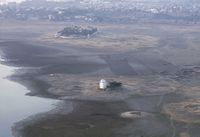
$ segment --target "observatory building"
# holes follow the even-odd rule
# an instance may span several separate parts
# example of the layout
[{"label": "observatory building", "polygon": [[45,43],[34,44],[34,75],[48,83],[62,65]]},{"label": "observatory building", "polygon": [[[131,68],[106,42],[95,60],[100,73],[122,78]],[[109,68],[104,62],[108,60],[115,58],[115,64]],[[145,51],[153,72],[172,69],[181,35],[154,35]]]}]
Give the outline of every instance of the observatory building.
[{"label": "observatory building", "polygon": [[103,90],[104,90],[108,87],[108,83],[105,79],[101,79],[99,83],[99,88]]}]

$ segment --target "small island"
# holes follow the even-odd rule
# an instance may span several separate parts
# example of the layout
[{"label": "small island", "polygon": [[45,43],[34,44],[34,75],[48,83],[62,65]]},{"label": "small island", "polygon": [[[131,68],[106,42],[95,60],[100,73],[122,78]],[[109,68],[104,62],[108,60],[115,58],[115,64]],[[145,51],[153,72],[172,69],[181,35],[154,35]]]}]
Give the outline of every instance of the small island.
[{"label": "small island", "polygon": [[63,38],[78,37],[87,37],[87,38],[93,35],[98,31],[97,28],[96,28],[89,26],[85,27],[75,26],[69,26],[71,27],[66,27],[62,30],[56,33],[58,34],[54,35],[57,37]]}]

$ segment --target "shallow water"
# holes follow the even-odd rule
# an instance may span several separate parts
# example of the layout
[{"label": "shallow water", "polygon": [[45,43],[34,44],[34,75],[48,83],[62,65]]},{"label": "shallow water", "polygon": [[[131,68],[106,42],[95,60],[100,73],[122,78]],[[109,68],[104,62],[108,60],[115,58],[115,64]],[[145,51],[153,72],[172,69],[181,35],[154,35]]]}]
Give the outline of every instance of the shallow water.
[{"label": "shallow water", "polygon": [[[0,62],[0,137],[13,137],[11,132],[11,128],[14,123],[24,119],[35,114],[45,112],[54,108],[54,105],[58,102],[54,100],[53,100],[36,97],[32,97],[24,95],[29,91],[26,88],[19,84],[11,81],[5,78],[13,73],[14,73],[15,68],[10,67],[3,65]],[[0,61],[3,61],[2,58]]]}]

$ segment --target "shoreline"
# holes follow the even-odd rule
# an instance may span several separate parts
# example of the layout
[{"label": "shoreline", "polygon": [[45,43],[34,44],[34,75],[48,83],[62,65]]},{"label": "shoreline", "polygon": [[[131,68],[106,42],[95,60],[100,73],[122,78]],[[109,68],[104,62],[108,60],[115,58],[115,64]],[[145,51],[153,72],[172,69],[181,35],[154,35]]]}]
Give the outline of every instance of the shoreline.
[{"label": "shoreline", "polygon": [[[102,101],[94,100],[87,101],[85,100],[75,100],[77,99],[70,100],[72,99],[62,100],[60,101],[64,101],[63,105],[59,106],[58,106],[54,109],[44,113],[34,115],[27,118],[21,121],[15,123],[12,127],[12,131],[14,136],[16,137],[27,136],[23,134],[25,133],[27,129],[26,128],[33,125],[41,122],[42,121],[50,119],[58,118],[63,116],[67,118],[68,117],[74,117],[74,114],[82,119],[82,116],[78,116],[80,112],[76,112],[79,111],[86,113],[94,113],[89,111],[91,110],[82,110],[82,107],[79,106],[86,102],[87,106],[83,106],[87,109],[88,104],[93,104],[95,103],[100,104],[104,103],[103,107],[110,103],[115,105],[115,101],[111,101],[103,103],[105,101],[101,100]],[[24,95],[25,96],[33,96],[45,98],[55,99],[59,99],[60,100],[58,96],[53,95],[47,92],[43,92],[49,87],[48,85],[44,87],[43,87],[45,82],[43,80],[42,83],[42,87],[33,84],[34,78],[38,83],[38,78],[37,80],[30,75],[28,74],[32,72],[31,70],[30,72],[28,68],[27,71],[25,67],[21,66],[10,76],[7,77],[7,79],[18,83],[26,87],[30,92]],[[123,124],[128,123],[127,119],[125,121],[118,116],[121,113],[115,113],[111,112],[114,113],[110,115],[116,115],[113,117],[117,117]],[[66,102],[73,102],[73,109],[69,109],[68,106],[70,105],[65,105]],[[11,63],[11,64],[5,59],[3,63],[5,65],[12,66],[16,66]],[[110,133],[111,135],[111,131],[107,131],[109,135]],[[26,70],[25,72],[21,72],[19,71],[24,71],[22,70]],[[102,115],[100,114],[93,114],[96,115]],[[68,110],[70,111],[66,111],[66,107]],[[71,115],[70,114],[70,113],[75,113]]]},{"label": "shoreline", "polygon": [[[23,134],[28,131],[27,127],[33,126],[38,124],[47,119],[43,119],[43,117],[47,118],[48,119],[56,119],[60,117],[59,124],[64,119],[68,118],[73,120],[71,121],[73,121],[78,118],[82,121],[83,118],[86,123],[88,123],[88,121],[91,116],[89,115],[94,115],[94,117],[96,121],[99,117],[103,117],[107,118],[108,124],[107,122],[108,125],[111,117],[111,121],[117,124],[115,127],[112,127],[112,126],[108,129],[100,129],[103,131],[100,133],[104,135],[103,130],[106,130],[106,134],[108,134],[114,136],[113,128],[119,128],[120,127],[124,125],[124,126],[131,122],[129,120],[125,118],[121,118],[120,114],[129,110],[129,109],[126,105],[123,107],[119,107],[120,105],[126,103],[121,99],[113,100],[111,99],[116,97],[112,95],[111,98],[105,99],[105,97],[99,100],[92,97],[91,99],[87,98],[83,99],[83,100],[69,99],[64,99],[64,101],[67,101],[74,102],[75,106],[73,105],[74,109],[63,115],[63,116],[59,114],[64,112],[62,110],[52,113],[51,111],[46,113],[39,114],[28,118],[15,124],[12,128],[13,133],[17,136],[15,137],[19,137],[21,136],[25,137],[27,136]],[[40,86],[38,87],[37,85],[33,85],[33,82],[35,78],[30,75],[32,71],[28,71],[28,70],[22,73],[18,73],[22,70],[27,69],[22,66],[22,68],[21,68],[15,72],[9,79],[21,84],[27,87],[30,91],[29,96],[31,93],[33,96],[37,95],[36,96],[48,98],[59,99],[58,97],[48,93],[49,94],[44,94],[44,88],[43,90]],[[99,121],[95,127],[97,126],[97,130],[99,130],[99,126],[106,124]],[[91,124],[86,124],[87,129],[89,127],[93,130],[93,126],[91,126],[87,126]],[[88,105],[92,107],[92,111],[87,109]],[[108,107],[111,104],[115,106],[114,108],[110,107]],[[40,94],[32,94],[35,91]],[[107,110],[103,110],[105,109],[103,108],[108,106]],[[80,110],[84,115],[78,115],[80,114]],[[32,80],[27,83],[27,77],[28,77],[28,80]],[[85,118],[85,114],[88,115],[88,118]],[[48,85],[45,89],[45,90],[50,87]],[[123,101],[120,103],[116,103],[121,100]],[[75,79],[79,79],[79,77],[75,77]],[[89,77],[89,79],[93,79],[95,78]],[[40,88],[39,92],[36,88]],[[84,102],[88,102],[83,106]],[[75,114],[76,118],[74,120],[74,116]],[[97,106],[93,105],[97,103]],[[70,113],[74,113],[71,116]],[[33,74],[38,72],[37,71],[33,73]],[[27,74],[31,76],[27,76],[26,77]],[[26,82],[22,81],[26,80]],[[112,117],[114,117],[113,121]],[[78,125],[74,125],[75,127]],[[116,75],[115,78],[117,78]]]},{"label": "shoreline", "polygon": [[[42,113],[50,110],[54,107],[51,106],[55,103],[59,103],[55,100],[50,99],[45,99],[37,97],[33,98],[29,96],[26,96],[27,91],[29,91],[26,86],[23,85],[16,81],[10,79],[8,78],[14,74],[15,74],[16,67],[5,65],[5,61],[4,59],[4,63],[0,62],[1,69],[3,74],[1,76],[1,86],[2,90],[1,95],[1,106],[2,110],[1,115],[1,122],[5,125],[0,126],[4,126],[1,131],[1,135],[9,137],[12,137],[12,133],[11,133],[10,129],[15,122],[24,119],[28,117],[31,121],[35,120],[34,114],[38,113]],[[30,106],[32,110],[28,110]],[[11,111],[14,114],[10,114]],[[15,93],[13,95],[13,92],[17,92]],[[7,97],[6,98],[6,99],[3,98]],[[6,90],[8,91],[3,91]]]}]

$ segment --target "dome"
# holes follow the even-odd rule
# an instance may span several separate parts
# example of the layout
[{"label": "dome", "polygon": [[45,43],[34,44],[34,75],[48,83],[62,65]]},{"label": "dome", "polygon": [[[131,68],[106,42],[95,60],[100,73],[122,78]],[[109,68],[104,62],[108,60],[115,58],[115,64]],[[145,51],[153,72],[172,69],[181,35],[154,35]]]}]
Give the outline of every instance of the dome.
[{"label": "dome", "polygon": [[102,89],[106,89],[108,85],[107,81],[105,79],[101,79],[99,83],[99,88]]}]

